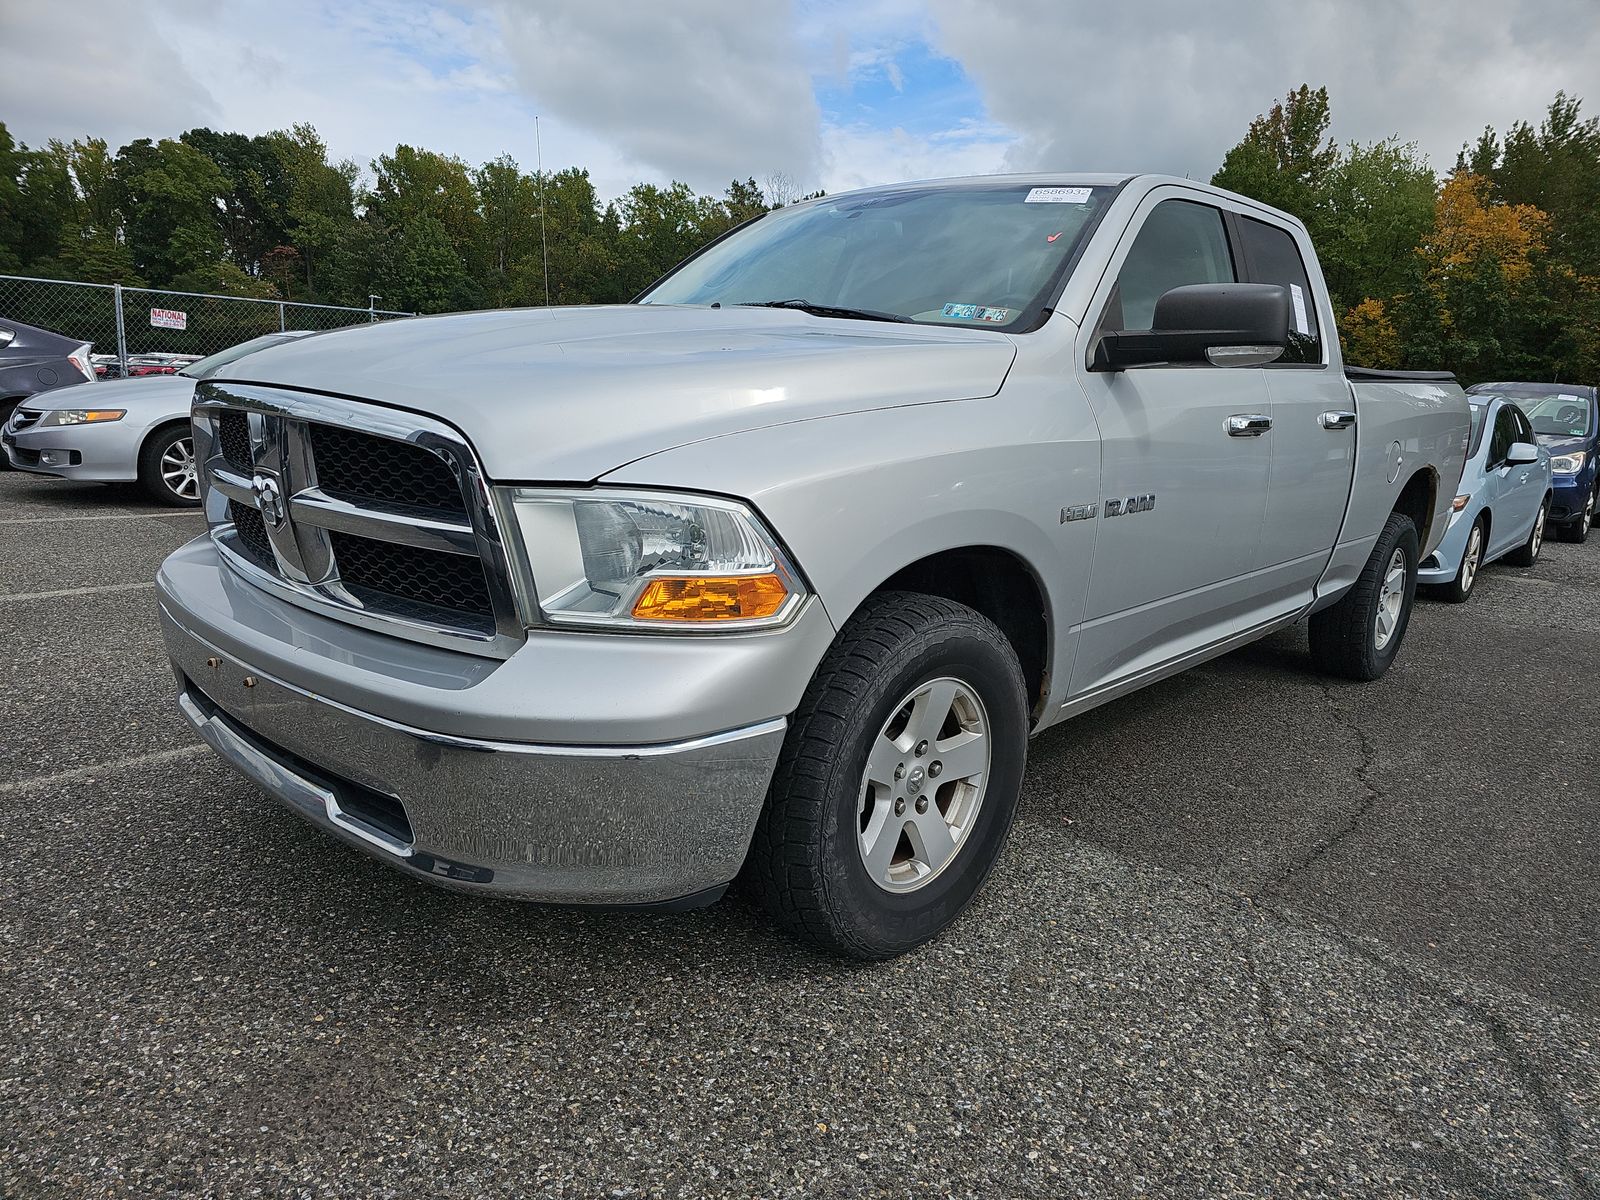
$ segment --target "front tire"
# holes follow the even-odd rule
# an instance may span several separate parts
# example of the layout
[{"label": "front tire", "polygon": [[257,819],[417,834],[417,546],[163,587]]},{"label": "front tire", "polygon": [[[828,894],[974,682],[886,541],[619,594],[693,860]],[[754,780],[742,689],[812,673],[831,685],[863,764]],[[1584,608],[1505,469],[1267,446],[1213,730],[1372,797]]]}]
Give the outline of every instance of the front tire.
[{"label": "front tire", "polygon": [[1527,540],[1515,550],[1507,554],[1506,561],[1513,565],[1526,568],[1535,565],[1541,552],[1550,504],[1547,498],[1541,505]]},{"label": "front tire", "polygon": [[818,669],[792,721],[747,860],[746,876],[777,923],[800,939],[829,952],[867,961],[904,953],[934,938],[965,910],[997,860],[1010,828],[1023,778],[1029,722],[1025,680],[1015,652],[1003,634],[981,614],[952,600],[892,591],[871,598],[846,626]]},{"label": "front tire", "polygon": [[1414,604],[1419,554],[1418,532],[1409,516],[1392,512],[1355,585],[1337,603],[1313,615],[1309,623],[1310,650],[1315,665],[1325,673],[1362,681],[1374,681],[1385,673],[1398,655]]},{"label": "front tire", "polygon": [[162,504],[175,507],[194,507],[200,504],[198,473],[194,450],[192,430],[187,423],[158,430],[148,438],[141,451],[138,474],[139,483],[146,493]]},{"label": "front tire", "polygon": [[1447,584],[1439,585],[1436,591],[1438,598],[1450,603],[1463,603],[1469,598],[1483,564],[1483,559],[1486,549],[1486,531],[1484,518],[1480,514],[1469,533],[1461,565],[1454,580]]}]

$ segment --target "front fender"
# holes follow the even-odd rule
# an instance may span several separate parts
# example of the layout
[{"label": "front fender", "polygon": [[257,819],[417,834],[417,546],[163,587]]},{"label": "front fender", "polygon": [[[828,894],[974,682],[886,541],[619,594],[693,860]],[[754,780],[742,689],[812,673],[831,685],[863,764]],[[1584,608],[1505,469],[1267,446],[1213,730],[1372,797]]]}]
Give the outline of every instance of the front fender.
[{"label": "front fender", "polygon": [[1086,413],[1057,398],[1032,398],[1008,388],[997,397],[851,414],[735,434],[669,450],[632,463],[605,477],[605,483],[712,491],[751,502],[787,546],[838,627],[864,600],[901,569],[933,554],[966,547],[996,547],[1012,554],[1031,570],[1044,592],[1049,629],[1052,690],[1066,682],[1073,627],[1081,620],[1097,522],[1062,523],[1063,507],[1098,501],[1098,439]]}]

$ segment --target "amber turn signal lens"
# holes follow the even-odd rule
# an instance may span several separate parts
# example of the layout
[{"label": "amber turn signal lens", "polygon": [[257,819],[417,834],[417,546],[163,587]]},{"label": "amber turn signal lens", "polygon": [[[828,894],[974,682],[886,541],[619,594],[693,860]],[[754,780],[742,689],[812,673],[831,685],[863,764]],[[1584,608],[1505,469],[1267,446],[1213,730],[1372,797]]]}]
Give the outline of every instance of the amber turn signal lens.
[{"label": "amber turn signal lens", "polygon": [[632,615],[637,619],[675,621],[755,620],[772,616],[781,610],[789,595],[788,589],[776,574],[759,576],[662,578],[652,581],[634,605]]},{"label": "amber turn signal lens", "polygon": [[1455,496],[1452,503],[1452,511],[1460,511],[1464,509],[1470,500],[1470,495],[1465,494]]}]

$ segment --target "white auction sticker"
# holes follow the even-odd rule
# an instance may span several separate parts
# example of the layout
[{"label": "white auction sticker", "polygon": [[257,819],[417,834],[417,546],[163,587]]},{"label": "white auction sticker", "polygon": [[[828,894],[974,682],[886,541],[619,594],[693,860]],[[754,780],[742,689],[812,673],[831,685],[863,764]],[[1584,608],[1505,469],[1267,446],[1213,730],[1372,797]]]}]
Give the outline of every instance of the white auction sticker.
[{"label": "white auction sticker", "polygon": [[1058,203],[1081,204],[1090,201],[1093,189],[1085,187],[1033,187],[1025,198],[1025,203]]},{"label": "white auction sticker", "polygon": [[1311,330],[1304,291],[1298,284],[1290,284],[1296,331],[1304,335],[1310,335]]}]

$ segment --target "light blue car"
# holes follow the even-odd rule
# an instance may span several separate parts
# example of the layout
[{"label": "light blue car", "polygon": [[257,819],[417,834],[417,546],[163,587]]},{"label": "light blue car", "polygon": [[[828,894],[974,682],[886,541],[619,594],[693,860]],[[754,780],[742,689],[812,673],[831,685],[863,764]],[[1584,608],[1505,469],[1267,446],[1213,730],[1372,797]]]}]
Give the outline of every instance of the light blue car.
[{"label": "light blue car", "polygon": [[1540,552],[1552,495],[1551,454],[1539,444],[1529,419],[1514,402],[1495,395],[1469,395],[1472,421],[1467,463],[1453,503],[1448,530],[1438,549],[1423,561],[1418,572],[1418,585],[1431,585],[1432,595],[1456,603],[1466,601],[1483,566],[1503,556],[1516,566],[1533,566]]}]

